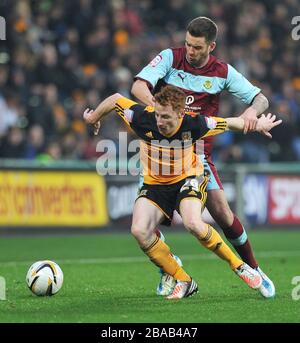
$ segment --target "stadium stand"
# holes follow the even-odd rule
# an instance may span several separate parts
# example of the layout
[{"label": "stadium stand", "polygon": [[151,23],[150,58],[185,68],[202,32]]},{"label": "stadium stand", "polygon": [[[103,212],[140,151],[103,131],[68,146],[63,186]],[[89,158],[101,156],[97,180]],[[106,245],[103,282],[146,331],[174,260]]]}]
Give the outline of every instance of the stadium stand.
[{"label": "stadium stand", "polygon": [[[218,139],[215,146],[215,159],[224,162],[248,162],[289,161],[300,160],[300,76],[299,41],[292,39],[291,32],[293,28],[291,18],[300,11],[298,0],[257,1],[225,0],[221,2],[207,0],[199,2],[183,0],[154,1],[144,0],[137,1],[129,0],[68,0],[63,2],[56,0],[1,1],[0,14],[7,20],[7,41],[1,41],[0,50],[0,158],[45,159],[93,159],[97,157],[95,146],[98,140],[82,121],[82,112],[87,107],[95,107],[102,98],[116,91],[129,97],[133,76],[163,48],[182,45],[187,22],[192,18],[199,15],[211,16],[219,26],[218,46],[215,54],[230,63],[255,84],[261,88],[270,101],[272,111],[284,119],[284,124],[273,131],[273,141],[253,134],[246,137],[230,133]],[[220,113],[226,116],[240,113],[243,107],[229,95],[223,98]],[[119,125],[124,125],[112,115],[105,123],[100,137],[117,137]]]}]

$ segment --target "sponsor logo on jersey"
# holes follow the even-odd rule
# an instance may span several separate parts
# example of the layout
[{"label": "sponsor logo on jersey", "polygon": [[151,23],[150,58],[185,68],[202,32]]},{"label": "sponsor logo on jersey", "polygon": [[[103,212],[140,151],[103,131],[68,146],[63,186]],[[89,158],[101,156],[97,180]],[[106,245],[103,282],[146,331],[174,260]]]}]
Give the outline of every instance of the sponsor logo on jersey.
[{"label": "sponsor logo on jersey", "polygon": [[188,95],[186,98],[186,105],[189,105],[193,103],[194,101],[194,96],[192,95]]},{"label": "sponsor logo on jersey", "polygon": [[162,56],[160,55],[158,55],[149,63],[151,67],[155,67],[161,62],[162,58]]},{"label": "sponsor logo on jersey", "polygon": [[210,80],[206,80],[203,85],[205,87],[203,88],[210,89],[212,88],[212,82]]},{"label": "sponsor logo on jersey", "polygon": [[212,130],[216,128],[217,124],[217,121],[210,117],[205,117],[206,123],[208,128]]},{"label": "sponsor logo on jersey", "polygon": [[132,121],[133,116],[134,112],[133,110],[129,109],[125,109],[124,112],[124,117],[125,117],[127,121],[131,123]]},{"label": "sponsor logo on jersey", "polygon": [[183,82],[185,81],[183,80],[187,77],[186,76],[183,72],[178,72],[178,74],[177,74],[180,78],[182,81]]}]

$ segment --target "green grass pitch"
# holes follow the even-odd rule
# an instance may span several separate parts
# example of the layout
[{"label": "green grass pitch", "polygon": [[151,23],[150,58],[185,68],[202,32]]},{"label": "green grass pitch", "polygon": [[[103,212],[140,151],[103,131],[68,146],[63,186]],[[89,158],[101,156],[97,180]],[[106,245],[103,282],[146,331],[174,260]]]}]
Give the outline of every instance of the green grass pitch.
[{"label": "green grass pitch", "polygon": [[[42,322],[109,323],[167,323],[242,322],[300,322],[300,301],[292,300],[292,278],[300,274],[300,231],[276,231],[250,232],[251,243],[262,268],[273,280],[277,291],[275,299],[269,300],[263,299],[258,292],[250,289],[231,271],[227,264],[199,245],[195,238],[187,233],[174,233],[169,229],[165,231],[168,243],[176,254],[182,257],[185,268],[199,284],[199,293],[192,297],[178,301],[169,301],[154,294],[159,277],[158,269],[150,263],[129,234],[110,234],[67,236],[0,238],[0,275],[6,279],[6,301],[0,301],[0,323]],[[40,259],[50,259],[58,262],[64,272],[64,284],[59,293],[52,297],[38,297],[32,294],[25,284],[25,275],[30,265]]]}]

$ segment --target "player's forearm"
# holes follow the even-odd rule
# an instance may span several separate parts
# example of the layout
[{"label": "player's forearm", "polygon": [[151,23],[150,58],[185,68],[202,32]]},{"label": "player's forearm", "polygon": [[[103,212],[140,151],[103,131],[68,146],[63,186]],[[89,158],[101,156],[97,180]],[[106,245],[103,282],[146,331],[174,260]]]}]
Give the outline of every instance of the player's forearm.
[{"label": "player's forearm", "polygon": [[118,93],[115,93],[107,98],[101,102],[93,112],[88,114],[88,117],[83,118],[89,123],[94,124],[100,120],[113,110],[114,110],[117,100],[121,97],[123,96]]},{"label": "player's forearm", "polygon": [[131,89],[131,93],[141,102],[146,105],[154,106],[153,97],[148,87],[146,82],[142,80],[136,80],[133,84]]},{"label": "player's forearm", "polygon": [[265,111],[269,106],[269,102],[267,98],[261,93],[259,93],[254,99],[251,105],[247,110],[251,110],[251,111],[255,112],[256,116],[260,116],[261,114],[265,112]]},{"label": "player's forearm", "polygon": [[242,131],[244,128],[244,123],[245,123],[243,118],[239,117],[229,117],[231,118],[226,118],[227,125],[227,129],[229,130],[238,131]]}]

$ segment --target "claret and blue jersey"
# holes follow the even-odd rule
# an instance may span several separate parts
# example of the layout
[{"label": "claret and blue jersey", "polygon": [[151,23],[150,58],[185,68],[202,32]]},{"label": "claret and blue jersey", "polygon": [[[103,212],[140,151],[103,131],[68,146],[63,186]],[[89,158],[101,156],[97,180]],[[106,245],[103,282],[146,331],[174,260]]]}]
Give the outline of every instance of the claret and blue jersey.
[{"label": "claret and blue jersey", "polygon": [[[162,51],[134,78],[146,81],[150,89],[155,93],[163,86],[167,84],[173,85],[183,90],[186,95],[186,113],[198,113],[207,116],[220,116],[219,111],[220,94],[225,89],[246,104],[250,105],[256,95],[260,93],[261,89],[253,85],[240,73],[235,68],[212,55],[210,55],[208,63],[204,66],[199,68],[193,66],[186,60],[186,50],[184,46],[180,48],[170,48]],[[204,137],[204,153],[201,157],[203,163],[211,174],[207,190],[218,189],[223,188],[216,169],[211,158],[211,154],[213,143],[213,136]]]},{"label": "claret and blue jersey", "polygon": [[[204,67],[198,68],[191,65],[186,59],[186,50],[184,46],[180,48],[171,48],[164,50],[153,59],[140,73],[136,75],[135,79],[140,79],[146,81],[155,94],[162,86],[168,84],[173,85],[183,90],[187,94],[186,103],[186,113],[193,112],[202,114],[206,116],[219,116],[219,99],[220,93],[225,89],[237,97],[246,104],[251,104],[253,99],[261,90],[257,87],[253,85],[241,74],[229,64],[222,61],[211,55],[208,62]],[[205,140],[205,153],[210,156],[211,148],[211,137]]]}]

